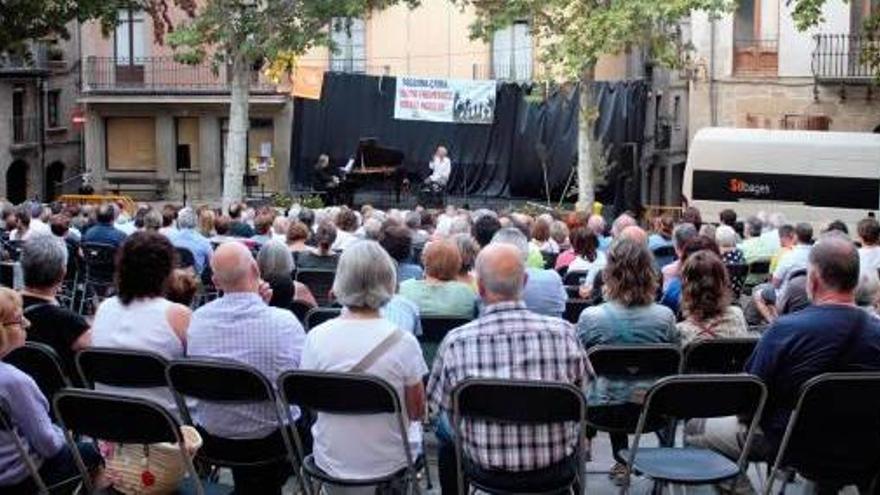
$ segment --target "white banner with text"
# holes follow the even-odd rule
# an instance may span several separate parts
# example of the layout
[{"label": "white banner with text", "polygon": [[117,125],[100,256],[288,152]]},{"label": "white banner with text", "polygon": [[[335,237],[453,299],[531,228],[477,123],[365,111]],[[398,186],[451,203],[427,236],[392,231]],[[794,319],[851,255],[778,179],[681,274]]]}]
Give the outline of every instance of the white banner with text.
[{"label": "white banner with text", "polygon": [[394,119],[467,124],[493,124],[496,100],[496,82],[492,80],[460,80],[407,77],[398,77],[397,82],[394,115]]}]

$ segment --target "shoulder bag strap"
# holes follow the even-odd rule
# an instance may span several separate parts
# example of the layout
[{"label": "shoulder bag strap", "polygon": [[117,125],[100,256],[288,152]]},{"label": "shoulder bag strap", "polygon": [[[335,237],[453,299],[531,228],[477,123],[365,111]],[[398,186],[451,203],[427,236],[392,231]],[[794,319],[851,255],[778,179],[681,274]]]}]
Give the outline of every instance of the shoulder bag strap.
[{"label": "shoulder bag strap", "polygon": [[396,328],[378,344],[356,364],[348,371],[352,373],[363,373],[390,350],[395,344],[403,338],[404,334],[400,329]]}]

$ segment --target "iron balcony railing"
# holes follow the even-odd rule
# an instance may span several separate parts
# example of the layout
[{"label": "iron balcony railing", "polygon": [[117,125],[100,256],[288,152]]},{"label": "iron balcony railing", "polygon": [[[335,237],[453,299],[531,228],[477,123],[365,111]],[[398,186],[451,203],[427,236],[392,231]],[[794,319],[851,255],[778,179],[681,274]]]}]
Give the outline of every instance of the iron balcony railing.
[{"label": "iron balcony railing", "polygon": [[812,59],[812,73],[817,80],[846,82],[868,82],[877,77],[880,67],[867,63],[862,56],[866,50],[880,50],[880,40],[861,35],[845,34],[819,34],[814,37],[816,44]]},{"label": "iron balcony railing", "polygon": [[[87,57],[83,64],[83,91],[87,93],[145,93],[149,94],[178,93],[197,93],[218,94],[229,93],[231,89],[231,68],[221,67],[217,71],[208,63],[193,65],[181,63],[170,57],[115,58],[111,57]],[[261,75],[259,71],[253,71],[250,91],[258,93],[275,93],[277,86]]]},{"label": "iron balcony railing", "polygon": [[46,43],[38,42],[29,43],[26,53],[12,53],[8,52],[0,53],[0,72],[5,73],[48,71],[49,67],[48,47]]}]

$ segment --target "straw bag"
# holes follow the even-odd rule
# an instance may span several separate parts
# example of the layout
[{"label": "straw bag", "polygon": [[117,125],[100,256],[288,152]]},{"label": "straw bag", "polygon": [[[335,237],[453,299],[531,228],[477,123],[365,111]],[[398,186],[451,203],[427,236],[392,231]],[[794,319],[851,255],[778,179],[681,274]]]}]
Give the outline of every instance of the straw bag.
[{"label": "straw bag", "polygon": [[[115,490],[128,495],[156,495],[174,493],[187,473],[186,465],[180,455],[180,449],[176,444],[168,443],[151,444],[147,445],[102,443],[102,452],[106,460],[105,476],[112,484]],[[202,438],[194,428],[189,426],[181,426],[181,433],[188,456],[192,459],[202,444]]]}]

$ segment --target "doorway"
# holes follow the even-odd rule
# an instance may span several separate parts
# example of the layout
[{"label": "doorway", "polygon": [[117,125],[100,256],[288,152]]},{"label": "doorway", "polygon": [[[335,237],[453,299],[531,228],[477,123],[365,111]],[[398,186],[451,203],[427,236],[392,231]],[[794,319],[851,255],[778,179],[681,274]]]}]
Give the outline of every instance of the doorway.
[{"label": "doorway", "polygon": [[27,199],[28,171],[28,167],[27,163],[21,160],[15,160],[9,167],[6,173],[6,194],[7,200],[16,205],[22,203]]},{"label": "doorway", "polygon": [[49,165],[46,171],[45,182],[45,201],[48,202],[54,201],[63,190],[62,183],[64,179],[65,164],[59,161],[56,161]]}]

